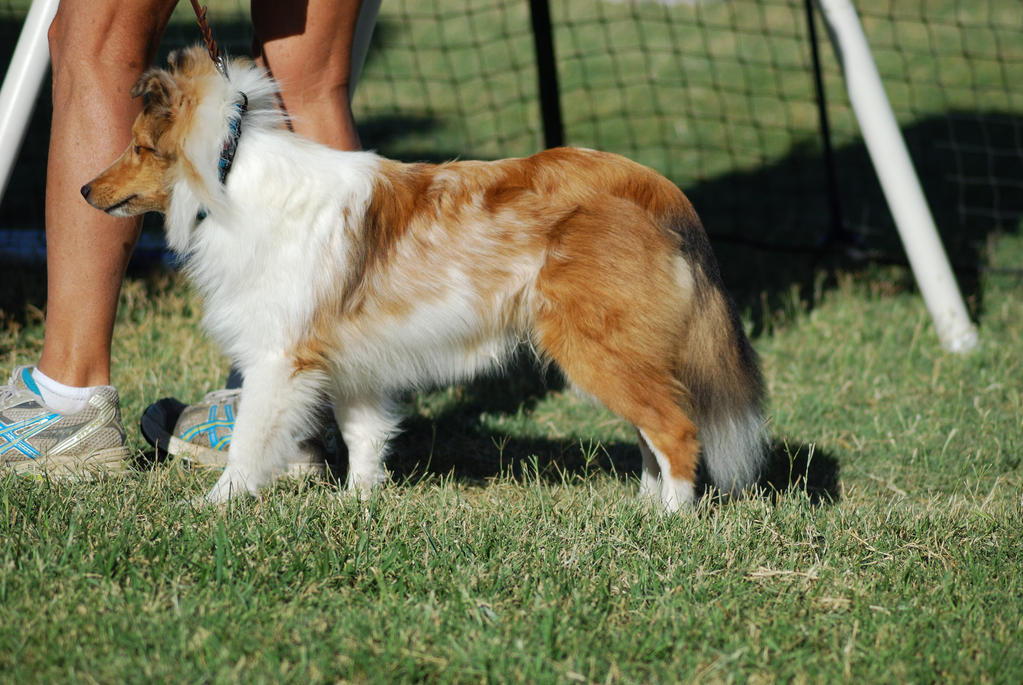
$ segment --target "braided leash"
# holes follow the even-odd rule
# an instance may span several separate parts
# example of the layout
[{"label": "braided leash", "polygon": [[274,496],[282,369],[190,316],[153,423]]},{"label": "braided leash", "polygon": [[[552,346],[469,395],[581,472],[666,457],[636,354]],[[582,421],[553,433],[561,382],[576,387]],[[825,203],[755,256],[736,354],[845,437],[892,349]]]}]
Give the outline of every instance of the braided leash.
[{"label": "braided leash", "polygon": [[208,7],[201,7],[196,0],[190,0],[191,5],[196,15],[201,35],[206,46],[211,59],[219,72],[222,76],[227,77],[226,66],[213,36],[212,30],[206,18]]}]

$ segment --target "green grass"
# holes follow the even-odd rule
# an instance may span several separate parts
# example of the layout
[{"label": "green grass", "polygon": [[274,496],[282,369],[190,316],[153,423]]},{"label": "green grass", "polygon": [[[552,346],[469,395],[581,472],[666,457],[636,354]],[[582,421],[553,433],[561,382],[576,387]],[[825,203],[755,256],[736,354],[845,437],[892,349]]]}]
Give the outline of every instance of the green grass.
[{"label": "green grass", "polygon": [[[410,435],[399,441],[394,482],[365,508],[322,482],[287,483],[221,510],[190,505],[216,478],[158,462],[131,476],[93,484],[0,477],[0,679],[8,682],[149,680],[200,681],[680,682],[709,681],[1018,682],[1023,677],[1021,504],[1023,287],[1018,277],[993,273],[982,279],[979,319],[982,348],[966,358],[941,351],[919,297],[901,286],[902,270],[872,269],[820,278],[814,295],[771,313],[755,343],[763,358],[771,393],[777,493],[727,505],[704,503],[694,512],[666,518],[635,498],[637,462],[630,429],[524,366],[509,377],[408,397]],[[129,420],[163,393],[194,397],[223,379],[224,363],[196,329],[197,303],[176,277],[129,279],[116,335],[115,368]],[[41,325],[29,314],[9,317],[0,340],[0,359],[6,367],[35,358]],[[994,265],[1019,264],[1023,240],[1008,235],[992,245]],[[133,431],[134,448],[147,449]]]}]

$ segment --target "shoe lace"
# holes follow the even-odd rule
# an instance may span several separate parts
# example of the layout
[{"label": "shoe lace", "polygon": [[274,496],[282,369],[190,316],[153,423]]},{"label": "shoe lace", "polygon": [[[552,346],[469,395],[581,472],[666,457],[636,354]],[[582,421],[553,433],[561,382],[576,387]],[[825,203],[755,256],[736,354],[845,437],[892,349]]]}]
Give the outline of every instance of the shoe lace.
[{"label": "shoe lace", "polygon": [[220,403],[232,400],[241,395],[241,388],[226,388],[208,392],[204,397],[204,401],[212,403],[215,402]]},{"label": "shoe lace", "polygon": [[14,396],[17,392],[15,385],[16,373],[14,373],[6,385],[0,386],[0,404],[4,403],[10,398]]}]

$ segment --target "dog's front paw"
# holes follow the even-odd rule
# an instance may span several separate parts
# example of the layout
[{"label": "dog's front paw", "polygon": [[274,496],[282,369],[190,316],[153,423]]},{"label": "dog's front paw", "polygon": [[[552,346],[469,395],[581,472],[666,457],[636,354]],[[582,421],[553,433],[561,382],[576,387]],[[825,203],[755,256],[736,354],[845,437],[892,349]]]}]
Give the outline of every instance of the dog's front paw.
[{"label": "dog's front paw", "polygon": [[247,494],[256,495],[258,490],[232,469],[228,466],[216,483],[204,498],[207,503],[214,504],[222,504],[233,498]]},{"label": "dog's front paw", "polygon": [[368,500],[375,490],[379,490],[387,480],[387,473],[382,470],[378,472],[364,473],[350,472],[347,479],[347,489],[349,493],[355,494],[363,501]]}]

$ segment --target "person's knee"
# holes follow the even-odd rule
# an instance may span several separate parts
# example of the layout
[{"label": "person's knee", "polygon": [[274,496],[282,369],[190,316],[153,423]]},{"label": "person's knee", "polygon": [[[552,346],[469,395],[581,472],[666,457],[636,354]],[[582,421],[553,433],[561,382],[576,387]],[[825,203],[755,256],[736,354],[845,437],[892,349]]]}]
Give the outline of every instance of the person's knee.
[{"label": "person's knee", "polygon": [[95,76],[102,79],[104,75],[114,76],[128,72],[142,72],[154,58],[166,21],[162,14],[141,12],[129,5],[121,9],[102,7],[100,3],[85,3],[84,9],[78,3],[61,3],[48,31],[48,42],[55,81],[64,75]]},{"label": "person's knee", "polygon": [[265,50],[260,61],[263,66],[267,67],[286,93],[305,101],[314,102],[321,102],[341,99],[346,102],[349,88],[350,72],[349,63],[347,54],[330,54],[325,58],[320,54],[313,53],[311,64],[310,55],[292,53],[285,51]]},{"label": "person's knee", "polygon": [[68,45],[71,39],[73,27],[62,8],[59,8],[49,27],[47,36],[51,62],[55,70],[65,63],[65,56],[71,52]]}]

